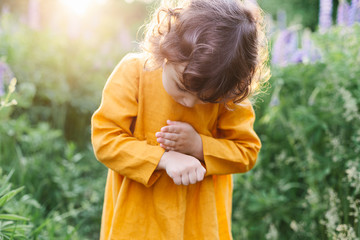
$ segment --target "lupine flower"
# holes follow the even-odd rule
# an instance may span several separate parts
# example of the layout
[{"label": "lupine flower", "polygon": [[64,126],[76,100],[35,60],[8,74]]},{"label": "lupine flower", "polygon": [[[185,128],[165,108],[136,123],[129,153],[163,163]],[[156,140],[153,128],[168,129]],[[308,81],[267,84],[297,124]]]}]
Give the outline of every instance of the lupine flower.
[{"label": "lupine flower", "polygon": [[270,106],[273,107],[278,106],[280,103],[279,97],[276,95],[272,97],[270,102]]},{"label": "lupine flower", "polygon": [[292,55],[290,59],[290,62],[293,63],[302,63],[304,59],[305,55],[304,51],[302,50],[304,49],[297,49]]},{"label": "lupine flower", "polygon": [[343,1],[340,1],[337,12],[337,24],[340,25],[347,25],[348,22],[349,12],[350,7],[346,0],[341,0]]},{"label": "lupine flower", "polygon": [[356,20],[357,16],[357,15],[359,12],[359,0],[352,0],[351,5],[349,12],[349,16],[348,23],[349,26],[353,25]]},{"label": "lupine flower", "polygon": [[11,79],[15,76],[14,75],[11,70],[9,66],[5,63],[4,62],[0,62],[0,96],[4,95],[5,91],[4,88],[5,84],[8,84],[10,80]]},{"label": "lupine flower", "polygon": [[6,63],[0,62],[0,96],[4,95],[5,93],[4,87],[5,83],[8,79],[9,68]]},{"label": "lupine flower", "polygon": [[319,26],[322,31],[331,27],[332,23],[332,11],[333,5],[332,0],[320,0],[320,5],[319,22]]},{"label": "lupine flower", "polygon": [[284,60],[283,45],[284,39],[283,41],[284,35],[283,37],[285,30],[284,30],[280,32],[275,41],[273,45],[273,48],[271,52],[272,53],[271,62],[276,65],[280,65],[280,63]]},{"label": "lupine flower", "polygon": [[[302,35],[302,47],[303,51],[308,55],[306,56],[311,56],[310,55],[313,49],[313,42],[311,40],[310,36],[310,32],[309,30],[305,30],[303,34]],[[311,58],[309,57],[308,61],[309,59],[309,62]]]},{"label": "lupine flower", "polygon": [[311,39],[310,36],[311,35],[310,31],[304,31],[304,32],[302,35],[302,47],[303,55],[302,62],[308,62],[313,63],[319,60],[320,58],[320,54],[319,50],[315,47],[315,45]]},{"label": "lupine flower", "polygon": [[285,29],[279,33],[279,35],[275,42],[274,47],[272,53],[272,63],[278,65],[284,66],[291,62],[291,59],[297,49],[297,36],[296,32],[289,30]]},{"label": "lupine flower", "polygon": [[1,67],[0,69],[0,97],[4,95],[5,94],[4,87],[3,75],[1,71]]}]

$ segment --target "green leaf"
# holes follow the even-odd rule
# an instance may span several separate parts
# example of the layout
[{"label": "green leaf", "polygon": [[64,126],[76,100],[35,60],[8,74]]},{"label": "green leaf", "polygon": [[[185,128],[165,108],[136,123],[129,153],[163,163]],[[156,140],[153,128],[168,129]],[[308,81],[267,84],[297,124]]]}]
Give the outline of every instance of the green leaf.
[{"label": "green leaf", "polygon": [[0,188],[0,196],[2,196],[3,195],[11,189],[11,185],[9,184],[5,184],[4,186]]},{"label": "green leaf", "polygon": [[33,226],[29,225],[19,225],[16,224],[6,227],[0,229],[3,232],[14,232],[16,230],[22,230],[29,229]]},{"label": "green leaf", "polygon": [[13,174],[15,170],[13,168],[7,176],[5,180],[6,183],[9,182],[9,181]]},{"label": "green leaf", "polygon": [[17,194],[25,188],[23,187],[19,187],[21,188],[18,188],[9,192],[0,198],[0,207],[4,206],[6,202],[7,202],[11,199]]},{"label": "green leaf", "polygon": [[12,214],[0,214],[0,220],[6,220],[21,221],[29,221],[29,219],[25,217],[20,216]]}]

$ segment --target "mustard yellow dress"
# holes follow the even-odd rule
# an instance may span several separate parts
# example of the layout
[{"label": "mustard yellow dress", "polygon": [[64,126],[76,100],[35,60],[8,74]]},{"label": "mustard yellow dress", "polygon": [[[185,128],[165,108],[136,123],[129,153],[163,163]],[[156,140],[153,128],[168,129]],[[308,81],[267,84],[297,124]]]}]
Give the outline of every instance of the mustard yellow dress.
[{"label": "mustard yellow dress", "polygon": [[[232,183],[232,173],[244,173],[254,166],[261,144],[253,128],[255,116],[250,101],[246,100],[235,106],[232,111],[227,110],[223,104],[199,104],[192,108],[185,107],[173,100],[164,89],[162,83],[162,69],[151,71],[143,71],[144,59],[143,54],[128,54],[118,64],[106,83],[103,92],[101,104],[92,117],[92,142],[96,158],[109,168],[108,172],[102,217],[100,240],[112,239],[121,240],[145,239],[184,240],[203,239],[216,240],[231,239]],[[203,181],[192,185],[176,185],[164,170],[155,170],[164,151],[156,141],[155,133],[165,126],[168,120],[181,121],[191,124],[200,135],[203,143],[204,162],[207,172]]]}]

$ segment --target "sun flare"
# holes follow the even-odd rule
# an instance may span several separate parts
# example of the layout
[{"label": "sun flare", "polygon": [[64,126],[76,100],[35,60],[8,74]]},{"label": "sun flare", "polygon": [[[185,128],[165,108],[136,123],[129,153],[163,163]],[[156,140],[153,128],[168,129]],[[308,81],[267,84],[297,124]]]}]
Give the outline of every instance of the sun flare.
[{"label": "sun flare", "polygon": [[66,8],[78,15],[84,15],[89,7],[93,6],[95,4],[103,4],[107,1],[105,0],[59,0]]}]

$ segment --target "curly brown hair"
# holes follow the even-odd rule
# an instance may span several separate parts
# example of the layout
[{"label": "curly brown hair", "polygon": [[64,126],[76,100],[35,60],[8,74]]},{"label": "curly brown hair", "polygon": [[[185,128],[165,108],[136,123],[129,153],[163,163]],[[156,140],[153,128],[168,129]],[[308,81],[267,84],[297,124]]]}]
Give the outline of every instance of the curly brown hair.
[{"label": "curly brown hair", "polygon": [[257,90],[262,83],[267,81],[270,75],[267,65],[268,55],[267,43],[264,32],[262,12],[258,6],[248,2],[237,0],[191,0],[183,2],[183,6],[177,8],[161,7],[155,12],[152,22],[148,25],[145,39],[142,43],[142,49],[149,54],[145,65],[145,69],[158,68],[166,61],[172,64],[187,63],[181,81],[187,90],[196,94],[199,99],[205,102],[230,102],[239,103]]}]

